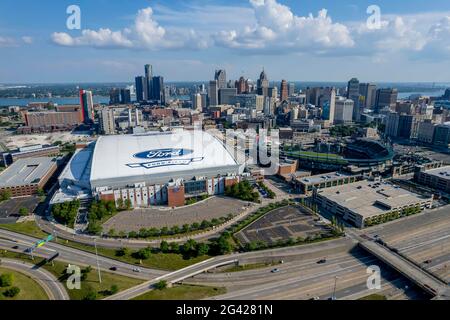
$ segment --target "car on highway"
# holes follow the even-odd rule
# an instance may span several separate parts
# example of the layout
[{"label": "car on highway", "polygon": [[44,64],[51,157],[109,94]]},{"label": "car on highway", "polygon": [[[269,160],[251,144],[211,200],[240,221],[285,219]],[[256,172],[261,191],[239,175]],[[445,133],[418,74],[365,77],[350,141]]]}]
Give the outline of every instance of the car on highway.
[{"label": "car on highway", "polygon": [[273,269],[272,268],[271,273],[277,273],[281,271],[277,268]]},{"label": "car on highway", "polygon": [[424,264],[428,264],[432,263],[432,260],[430,259],[428,259],[424,261]]},{"label": "car on highway", "polygon": [[117,267],[115,266],[113,266],[108,269],[112,271],[117,271]]},{"label": "car on highway", "polygon": [[327,262],[328,261],[324,258],[325,259],[319,259],[321,260],[317,261],[317,264],[323,264]]},{"label": "car on highway", "polygon": [[316,296],[310,299],[308,300],[320,300],[320,297]]},{"label": "car on highway", "polygon": [[12,249],[16,249],[14,250],[19,249],[19,246],[16,245],[12,247]]},{"label": "car on highway", "polygon": [[141,269],[137,268],[133,268],[133,272],[137,272],[137,273],[141,272]]}]

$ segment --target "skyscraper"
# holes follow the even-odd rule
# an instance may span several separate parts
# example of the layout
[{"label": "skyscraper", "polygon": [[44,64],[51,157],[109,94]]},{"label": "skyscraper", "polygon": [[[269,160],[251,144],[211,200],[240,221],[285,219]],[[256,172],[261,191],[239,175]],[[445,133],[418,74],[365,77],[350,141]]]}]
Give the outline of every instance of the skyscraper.
[{"label": "skyscraper", "polygon": [[265,97],[268,96],[269,81],[267,76],[264,70],[261,73],[259,78],[257,82],[257,94]]},{"label": "skyscraper", "polygon": [[336,99],[335,104],[335,108],[334,123],[336,124],[340,124],[351,123],[352,121],[353,112],[354,104],[353,100],[349,99],[341,98],[340,99]]},{"label": "skyscraper", "polygon": [[114,134],[115,132],[115,125],[114,112],[113,108],[104,107],[100,112],[100,129],[102,133],[107,135]]},{"label": "skyscraper", "polygon": [[283,101],[287,101],[288,99],[289,94],[288,91],[288,84],[286,80],[282,80],[281,82],[280,89],[280,100]]},{"label": "skyscraper", "polygon": [[124,88],[120,89],[120,103],[123,104],[127,104],[131,103],[131,90],[129,89]]},{"label": "skyscraper", "polygon": [[375,112],[376,113],[380,113],[381,110],[385,108],[394,108],[396,104],[398,95],[398,89],[386,88],[384,89],[378,89],[376,93]]},{"label": "skyscraper", "polygon": [[147,64],[144,66],[145,70],[145,79],[147,90],[147,96],[146,100],[151,100],[153,96],[152,90],[153,88],[153,83],[152,85],[153,77],[153,71],[152,66],[153,65]]},{"label": "skyscraper", "polygon": [[209,103],[210,106],[215,106],[219,104],[218,93],[218,82],[217,80],[213,80],[209,82],[209,89],[208,93]]},{"label": "skyscraper", "polygon": [[349,99],[353,100],[354,104],[353,113],[353,120],[358,121],[360,121],[361,110],[360,101],[360,84],[358,79],[357,78],[353,78],[348,82],[347,89],[347,99]]},{"label": "skyscraper", "polygon": [[237,93],[239,94],[246,93],[247,91],[246,86],[246,82],[245,78],[241,76],[237,82],[236,80],[236,85],[235,85],[237,89]]},{"label": "skyscraper", "polygon": [[116,88],[114,88],[110,90],[110,99],[109,103],[110,105],[119,104],[120,102],[120,89]]},{"label": "skyscraper", "polygon": [[368,109],[372,109],[373,108],[375,104],[376,94],[376,85],[372,83],[361,83],[359,87],[359,92],[361,96],[364,96],[364,108]]},{"label": "skyscraper", "polygon": [[165,93],[164,78],[161,76],[156,76],[152,78],[152,89],[151,91],[153,95],[151,100],[154,100],[163,105],[165,104],[165,97],[166,97]]},{"label": "skyscraper", "polygon": [[223,89],[227,88],[226,72],[224,69],[220,69],[215,71],[215,75],[214,79],[217,81],[218,89]]},{"label": "skyscraper", "polygon": [[146,78],[142,76],[139,76],[135,78],[135,82],[136,98],[137,102],[141,102],[145,100],[145,91],[147,91],[148,93]]},{"label": "skyscraper", "polygon": [[86,124],[87,123],[93,122],[94,118],[94,110],[92,92],[87,90],[80,89],[79,94],[80,92],[80,104],[82,108],[83,114],[83,120]]},{"label": "skyscraper", "polygon": [[290,84],[289,82],[288,89],[288,94],[289,96],[293,96],[295,92],[295,84],[291,82]]},{"label": "skyscraper", "polygon": [[321,103],[323,109],[322,116],[324,120],[329,120],[330,124],[334,124],[335,118],[336,96],[336,89],[333,87],[328,87],[323,90],[323,94],[320,98],[320,105]]},{"label": "skyscraper", "polygon": [[224,89],[219,89],[219,103],[220,105],[231,104],[232,102],[233,97],[237,94],[237,89],[235,88],[222,88]]}]

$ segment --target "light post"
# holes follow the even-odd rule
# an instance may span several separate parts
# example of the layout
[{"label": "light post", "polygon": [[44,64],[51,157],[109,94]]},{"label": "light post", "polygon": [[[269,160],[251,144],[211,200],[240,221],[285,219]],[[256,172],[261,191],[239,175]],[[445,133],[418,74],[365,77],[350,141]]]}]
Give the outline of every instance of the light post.
[{"label": "light post", "polygon": [[339,277],[337,276],[335,276],[334,288],[332,298],[331,296],[331,300],[337,300],[336,295],[336,293],[337,281]]},{"label": "light post", "polygon": [[102,283],[101,274],[99,263],[97,247],[96,242],[96,238],[94,238],[94,243],[96,256],[97,266],[99,281],[99,283]]}]

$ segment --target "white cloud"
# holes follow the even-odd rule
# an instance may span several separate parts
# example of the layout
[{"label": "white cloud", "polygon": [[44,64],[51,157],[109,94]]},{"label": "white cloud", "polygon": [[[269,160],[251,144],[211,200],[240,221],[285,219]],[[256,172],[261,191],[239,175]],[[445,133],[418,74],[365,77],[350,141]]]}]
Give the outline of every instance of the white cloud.
[{"label": "white cloud", "polygon": [[167,30],[159,24],[153,17],[153,9],[149,7],[139,10],[134,20],[134,24],[130,27],[122,30],[114,31],[108,28],[101,28],[98,30],[91,30],[87,29],[82,31],[80,36],[74,37],[64,32],[56,32],[51,35],[52,41],[57,44],[63,46],[87,46],[99,48],[132,48],[156,50],[160,49],[195,48],[202,48],[206,46],[206,42],[196,35],[193,30]]},{"label": "white cloud", "polygon": [[250,0],[250,4],[252,5],[257,23],[253,26],[247,26],[239,30],[231,30],[218,32],[214,36],[215,43],[219,45],[231,48],[250,49],[266,49],[270,51],[275,48],[280,51],[288,49],[300,51],[318,51],[336,48],[351,48],[355,44],[351,36],[349,29],[345,25],[333,22],[331,18],[327,15],[327,10],[323,9],[314,17],[311,13],[308,17],[297,16],[292,12],[290,8],[277,2],[276,0]]},{"label": "white cloud", "polygon": [[16,47],[17,45],[17,41],[16,43],[15,39],[8,37],[4,37],[0,36],[0,47]]},{"label": "white cloud", "polygon": [[33,38],[29,36],[24,36],[21,38],[24,43],[27,44],[32,44],[33,42]]}]

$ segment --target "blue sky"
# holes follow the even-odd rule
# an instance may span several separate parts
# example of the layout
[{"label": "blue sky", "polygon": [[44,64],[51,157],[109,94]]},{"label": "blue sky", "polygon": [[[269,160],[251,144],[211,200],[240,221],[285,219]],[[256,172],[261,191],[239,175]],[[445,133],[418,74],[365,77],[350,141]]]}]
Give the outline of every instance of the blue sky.
[{"label": "blue sky", "polygon": [[[254,80],[264,66],[271,80],[310,81],[344,81],[354,76],[366,81],[450,82],[450,52],[450,0],[425,1],[421,0],[231,0],[159,0],[69,0],[1,0],[0,8],[0,83],[47,82],[104,82],[131,81],[135,75],[143,73],[143,64],[153,64],[154,72],[164,76],[168,81],[207,80],[212,77],[215,68],[226,68],[229,78],[247,77]],[[74,3],[81,8],[81,30],[67,30],[66,25],[66,8]],[[368,28],[366,21],[370,15],[366,13],[368,6],[377,4],[381,10],[380,26],[375,30]]]}]

